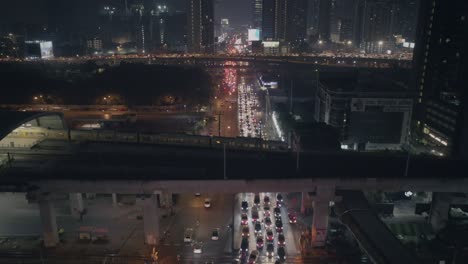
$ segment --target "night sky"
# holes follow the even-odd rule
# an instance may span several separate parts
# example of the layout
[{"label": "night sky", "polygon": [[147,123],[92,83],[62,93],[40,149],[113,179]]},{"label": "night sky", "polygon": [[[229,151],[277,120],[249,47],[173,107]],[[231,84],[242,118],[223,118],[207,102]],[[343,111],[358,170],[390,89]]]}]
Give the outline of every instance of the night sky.
[{"label": "night sky", "polygon": [[[2,1],[2,8],[0,8],[0,24],[6,24],[22,22],[27,23],[48,23],[52,19],[57,19],[57,17],[62,17],[65,19],[71,19],[87,21],[88,17],[93,15],[92,10],[96,9],[105,0],[15,0],[13,1]],[[228,18],[233,26],[238,26],[249,23],[251,18],[250,4],[251,0],[217,0],[215,17],[219,21],[220,18]],[[185,0],[167,0],[166,2],[175,9],[185,9]],[[117,2],[122,0],[113,0]]]}]

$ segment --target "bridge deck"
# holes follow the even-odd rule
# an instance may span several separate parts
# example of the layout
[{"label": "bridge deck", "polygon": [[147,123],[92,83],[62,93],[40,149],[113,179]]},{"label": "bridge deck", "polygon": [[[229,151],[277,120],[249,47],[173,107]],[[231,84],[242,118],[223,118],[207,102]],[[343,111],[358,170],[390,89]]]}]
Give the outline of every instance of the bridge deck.
[{"label": "bridge deck", "polygon": [[[37,178],[52,179],[142,179],[165,180],[201,180],[224,179],[224,169],[223,150],[210,148],[114,143],[91,143],[71,144],[63,144],[63,148],[57,146],[13,153],[15,160],[12,164],[12,168],[21,168]],[[383,179],[387,178],[446,179],[464,179],[468,174],[463,160],[446,159],[427,157],[412,157],[409,161],[407,178],[405,174],[408,159],[406,155],[396,154],[373,153],[331,152],[301,153],[299,159],[299,170],[296,169],[297,163],[297,153],[281,152],[234,150],[227,148],[226,163],[226,177],[233,180],[283,179],[336,178],[344,179],[367,178]]]}]

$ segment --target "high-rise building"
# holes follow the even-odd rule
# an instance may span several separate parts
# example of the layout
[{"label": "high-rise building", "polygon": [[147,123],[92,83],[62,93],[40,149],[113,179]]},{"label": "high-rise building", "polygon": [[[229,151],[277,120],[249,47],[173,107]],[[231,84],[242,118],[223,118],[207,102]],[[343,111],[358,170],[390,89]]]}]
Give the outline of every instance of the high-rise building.
[{"label": "high-rise building", "polygon": [[319,7],[319,0],[312,0],[308,1],[307,22],[307,35],[312,36],[317,35],[318,33],[318,27]]},{"label": "high-rise building", "polygon": [[421,5],[417,31],[417,39],[414,56],[414,67],[417,79],[417,90],[419,94],[418,100],[422,110],[418,119],[418,132],[422,132],[420,138],[421,142],[430,146],[434,153],[441,155],[453,155],[468,158],[468,96],[467,92],[468,74],[468,1],[464,0],[454,0],[450,1],[440,0],[431,1],[421,1]]},{"label": "high-rise building", "polygon": [[289,0],[263,0],[262,20],[262,24],[263,40],[279,40],[283,41],[286,40],[287,33],[288,15]]},{"label": "high-rise building", "polygon": [[262,13],[263,7],[263,0],[251,0],[252,4],[252,28],[259,29],[261,29],[262,25],[262,17],[263,11]]},{"label": "high-rise building", "polygon": [[275,28],[276,6],[276,0],[263,0],[262,17],[262,39],[265,40],[272,40],[276,38],[275,33]]},{"label": "high-rise building", "polygon": [[292,0],[288,6],[287,29],[287,40],[291,45],[292,51],[303,51],[302,48],[306,40],[307,32],[307,22],[308,0]]},{"label": "high-rise building", "polygon": [[360,43],[362,47],[376,47],[369,51],[365,48],[367,52],[384,51],[383,45],[393,37],[392,32],[393,34],[392,26],[394,11],[393,0],[364,0],[362,7],[363,8],[362,12],[361,27],[360,33],[361,33]]},{"label": "high-rise building", "polygon": [[401,35],[405,42],[409,42],[414,43],[415,41],[417,20],[419,7],[419,0],[396,0],[394,3],[394,16],[392,28],[393,32],[391,33],[394,35]]},{"label": "high-rise building", "polygon": [[298,41],[304,41],[306,36],[307,14],[307,0],[263,0],[262,23],[262,27],[263,39],[265,40],[286,41],[292,44]]},{"label": "high-rise building", "polygon": [[332,0],[330,10],[330,38],[332,42],[339,43],[347,43],[354,44],[356,39],[355,35],[357,34],[357,28],[355,25],[357,17],[358,0]]},{"label": "high-rise building", "polygon": [[318,5],[318,36],[320,40],[325,41],[329,41],[330,39],[330,30],[331,20],[330,22],[331,12],[332,0],[319,0]]},{"label": "high-rise building", "polygon": [[187,0],[188,5],[187,10],[187,15],[188,29],[187,27],[188,48],[190,52],[214,53],[214,0]]},{"label": "high-rise building", "polygon": [[88,39],[86,42],[86,46],[88,53],[97,53],[102,52],[103,48],[102,40],[98,38],[91,38],[93,39]]},{"label": "high-rise building", "polygon": [[180,12],[175,12],[166,17],[166,27],[165,36],[166,34],[165,40],[169,50],[176,51],[186,51],[187,25],[187,14]]}]

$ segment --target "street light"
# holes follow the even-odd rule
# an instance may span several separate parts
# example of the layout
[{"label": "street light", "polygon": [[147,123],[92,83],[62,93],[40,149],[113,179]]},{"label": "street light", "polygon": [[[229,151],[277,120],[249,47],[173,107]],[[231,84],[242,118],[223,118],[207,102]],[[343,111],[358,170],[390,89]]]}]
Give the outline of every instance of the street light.
[{"label": "street light", "polygon": [[347,41],[347,45],[352,45],[352,41]]},{"label": "street light", "polygon": [[318,42],[320,45],[324,43],[322,42],[324,41],[320,40]]}]

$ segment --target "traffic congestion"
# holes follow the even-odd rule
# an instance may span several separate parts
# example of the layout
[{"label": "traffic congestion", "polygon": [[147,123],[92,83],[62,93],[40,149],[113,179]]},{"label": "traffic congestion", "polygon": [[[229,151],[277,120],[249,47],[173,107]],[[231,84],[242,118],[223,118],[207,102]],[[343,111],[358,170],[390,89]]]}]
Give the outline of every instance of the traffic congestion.
[{"label": "traffic congestion", "polygon": [[239,84],[238,95],[238,109],[239,131],[240,135],[244,137],[251,137],[262,138],[262,122],[259,117],[260,115],[260,107],[258,97],[254,90],[253,86],[250,84],[246,84],[245,76],[242,76]]},{"label": "traffic congestion", "polygon": [[261,263],[286,263],[289,251],[295,256],[297,252],[297,247],[293,229],[296,222],[296,214],[292,211],[288,213],[283,201],[283,197],[281,193],[258,193],[254,194],[242,194],[242,200],[240,203],[240,219],[239,234],[233,235],[240,237],[239,257],[236,263],[244,263],[248,264]]}]

